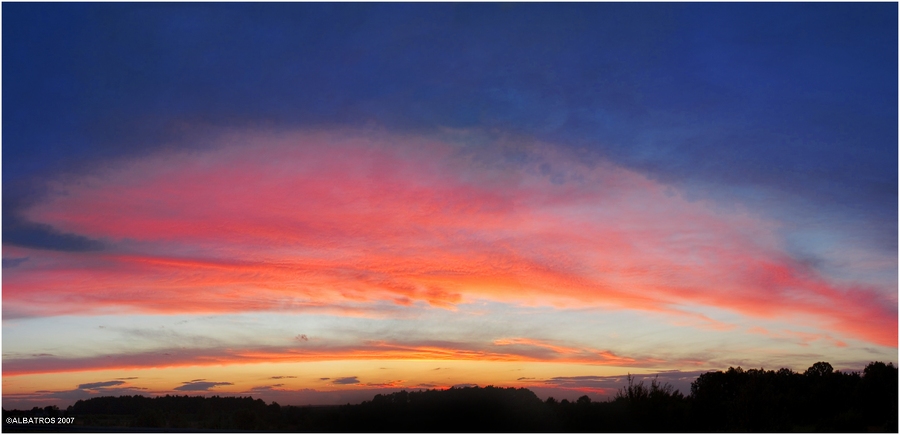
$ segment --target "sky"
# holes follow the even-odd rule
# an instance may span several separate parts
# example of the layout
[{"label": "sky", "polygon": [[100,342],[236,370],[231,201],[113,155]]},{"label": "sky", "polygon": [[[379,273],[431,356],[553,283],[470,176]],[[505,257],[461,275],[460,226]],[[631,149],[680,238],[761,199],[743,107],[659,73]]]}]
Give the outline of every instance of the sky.
[{"label": "sky", "polygon": [[106,394],[250,396],[283,405],[359,403],[379,393],[470,385],[532,388],[541,398],[613,397],[629,375],[668,382],[685,394],[698,374],[733,367],[804,370],[819,360],[853,372],[873,361],[898,362],[898,12],[896,3],[351,3],[91,3],[2,3],[2,400],[5,409],[68,404]]}]

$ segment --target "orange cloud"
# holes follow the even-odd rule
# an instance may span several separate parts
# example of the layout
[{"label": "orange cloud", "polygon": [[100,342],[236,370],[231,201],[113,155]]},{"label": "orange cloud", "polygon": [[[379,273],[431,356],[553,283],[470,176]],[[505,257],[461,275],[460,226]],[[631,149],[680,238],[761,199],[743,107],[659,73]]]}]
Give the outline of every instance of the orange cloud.
[{"label": "orange cloud", "polygon": [[128,309],[145,312],[190,313],[322,308],[386,301],[402,306],[419,301],[445,308],[476,299],[570,307],[594,306],[679,313],[678,305],[710,306],[752,316],[810,323],[834,333],[888,346],[897,346],[897,309],[890,290],[837,286],[783,251],[774,224],[747,212],[718,210],[713,203],[685,200],[673,189],[639,174],[604,163],[589,165],[540,145],[524,145],[511,149],[525,158],[507,159],[508,149],[476,151],[421,138],[344,136],[322,133],[234,135],[221,141],[240,144],[201,152],[164,154],[121,164],[107,171],[56,184],[58,194],[28,210],[29,219],[102,241],[108,249],[89,253],[26,252],[29,259],[4,272],[4,310],[7,315],[46,315]]},{"label": "orange cloud", "polygon": [[494,340],[493,344],[501,346],[514,345],[524,345],[535,346],[549,349],[557,353],[568,354],[577,353],[581,351],[579,349],[563,347],[550,344],[542,341],[524,338],[514,338],[510,339],[502,339]]},{"label": "orange cloud", "polygon": [[497,345],[485,346],[472,343],[435,342],[429,343],[404,343],[381,341],[373,341],[360,344],[343,346],[306,346],[302,349],[281,347],[184,349],[165,349],[148,352],[106,355],[76,358],[42,357],[4,359],[3,376],[16,376],[30,374],[122,369],[156,368],[264,363],[357,360],[454,360],[487,361],[557,362],[636,367],[649,367],[672,362],[642,357],[622,357],[609,351],[575,350],[562,354],[548,353],[543,349],[537,352],[527,348],[496,350]]}]

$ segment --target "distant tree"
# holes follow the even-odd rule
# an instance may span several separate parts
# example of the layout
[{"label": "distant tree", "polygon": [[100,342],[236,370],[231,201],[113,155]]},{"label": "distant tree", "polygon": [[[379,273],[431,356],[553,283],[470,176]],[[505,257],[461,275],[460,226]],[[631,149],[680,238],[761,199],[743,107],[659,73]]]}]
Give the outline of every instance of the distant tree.
[{"label": "distant tree", "polygon": [[864,405],[863,414],[870,429],[892,432],[896,432],[898,428],[898,369],[891,363],[876,362],[871,363],[865,367],[860,387],[861,401]]},{"label": "distant tree", "polygon": [[652,379],[649,387],[645,386],[644,381],[636,382],[633,376],[629,374],[627,378],[627,385],[622,387],[615,395],[613,402],[617,402],[625,414],[624,426],[621,430],[647,432],[674,431],[680,431],[684,429],[686,413],[686,408],[683,395],[667,383],[660,383],[657,377]]},{"label": "distant tree", "polygon": [[795,375],[794,371],[788,368],[781,368],[775,372],[776,376],[781,379],[788,379]]},{"label": "distant tree", "polygon": [[58,407],[54,405],[52,406],[45,406],[44,411],[48,417],[57,417],[60,415],[60,411]]},{"label": "distant tree", "polygon": [[803,375],[813,377],[819,377],[830,376],[833,372],[833,367],[827,362],[817,362],[807,369]]},{"label": "distant tree", "polygon": [[625,400],[633,402],[646,399],[649,395],[649,391],[644,385],[643,381],[636,383],[634,381],[634,377],[629,373],[627,376],[627,385],[619,389],[614,397],[615,400]]}]

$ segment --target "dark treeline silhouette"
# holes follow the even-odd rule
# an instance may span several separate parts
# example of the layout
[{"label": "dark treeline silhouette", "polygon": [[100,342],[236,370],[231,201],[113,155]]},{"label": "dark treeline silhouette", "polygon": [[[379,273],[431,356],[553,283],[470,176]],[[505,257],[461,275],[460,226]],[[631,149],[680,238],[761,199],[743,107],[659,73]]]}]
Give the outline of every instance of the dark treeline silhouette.
[{"label": "dark treeline silhouette", "polygon": [[79,401],[64,411],[55,407],[35,408],[29,411],[3,411],[4,431],[42,430],[38,427],[6,424],[6,417],[25,416],[75,416],[76,425],[91,427],[118,427],[123,431],[162,428],[196,430],[233,430],[327,432],[736,432],[898,432],[898,369],[891,364],[872,362],[861,374],[836,372],[829,363],[818,362],[801,374],[785,368],[775,371],[736,368],[702,374],[693,382],[688,397],[668,385],[652,379],[648,384],[628,376],[626,383],[611,400],[596,402],[585,395],[573,402],[551,398],[543,402],[530,390],[522,388],[472,387],[380,394],[358,405],[325,406],[281,406],[248,397],[210,397],[168,396],[151,398],[140,396],[102,397]]},{"label": "dark treeline silhouette", "polygon": [[856,432],[876,431],[897,432],[898,386],[897,368],[892,365],[878,362],[868,364],[863,374],[834,371],[829,363],[819,362],[810,367],[804,374],[798,374],[786,369],[775,371],[730,369],[725,372],[705,373],[691,384],[692,409],[708,414],[708,418],[696,420],[698,431],[726,430],[749,431],[823,431]]}]

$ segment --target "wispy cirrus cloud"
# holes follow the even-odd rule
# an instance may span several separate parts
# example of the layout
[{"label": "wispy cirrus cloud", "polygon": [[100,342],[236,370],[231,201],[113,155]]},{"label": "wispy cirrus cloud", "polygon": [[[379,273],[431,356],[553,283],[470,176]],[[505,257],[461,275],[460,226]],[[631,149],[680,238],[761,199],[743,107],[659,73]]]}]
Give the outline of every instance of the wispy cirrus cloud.
[{"label": "wispy cirrus cloud", "polygon": [[891,291],[861,284],[833,283],[785,250],[776,223],[741,208],[724,209],[708,201],[685,198],[674,188],[598,159],[584,164],[575,157],[535,143],[502,144],[477,151],[433,139],[383,136],[371,137],[308,132],[285,134],[251,133],[221,137],[223,143],[242,143],[196,153],[164,154],[122,164],[106,172],[59,185],[66,194],[53,195],[27,210],[28,218],[106,242],[106,251],[71,253],[21,249],[30,260],[9,271],[4,278],[4,310],[42,315],[58,314],[33,302],[52,297],[74,312],[90,312],[101,307],[124,307],[140,311],[165,313],[246,311],[340,306],[345,303],[387,301],[403,306],[418,301],[449,308],[476,297],[518,303],[608,307],[681,314],[678,305],[708,306],[762,319],[779,318],[792,323],[798,316],[824,330],[886,346],[897,346],[896,296]]},{"label": "wispy cirrus cloud", "polygon": [[636,367],[650,365],[657,363],[664,363],[664,360],[647,357],[632,357],[622,356],[608,350],[602,350],[587,348],[579,348],[559,346],[546,341],[526,338],[495,339],[493,343],[495,346],[512,347],[509,352],[525,357],[530,357],[538,360],[580,362],[598,364],[628,366]]},{"label": "wispy cirrus cloud", "polygon": [[761,327],[750,327],[748,332],[778,339],[783,339],[795,342],[803,346],[807,346],[812,342],[821,340],[829,342],[837,347],[845,347],[848,345],[844,341],[838,340],[827,334],[817,333],[811,333],[788,330],[782,330],[779,332],[774,332]]},{"label": "wispy cirrus cloud", "polygon": [[[270,362],[300,362],[350,360],[461,360],[484,361],[561,362],[586,364],[639,367],[655,367],[673,363],[697,365],[696,361],[671,361],[645,356],[626,356],[606,350],[584,349],[566,353],[549,351],[543,347],[525,346],[511,347],[505,345],[435,341],[425,342],[408,342],[369,341],[341,346],[306,347],[301,350],[293,347],[280,347],[274,346],[247,348],[224,347],[185,349],[162,349],[150,352],[138,352],[75,358],[44,357],[40,358],[8,358],[4,360],[4,376],[32,374],[117,369],[157,368],[202,365],[219,365]],[[335,378],[324,377],[319,380],[340,384],[360,382],[355,376]],[[288,376],[277,376],[270,379],[292,378]],[[189,382],[205,382],[203,378]]]},{"label": "wispy cirrus cloud", "polygon": [[498,339],[493,341],[493,344],[499,346],[520,345],[531,346],[548,349],[556,353],[571,354],[580,352],[580,350],[575,348],[571,348],[554,345],[540,340],[529,339],[525,338],[512,338],[508,339]]}]

